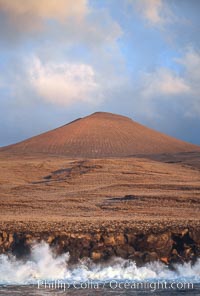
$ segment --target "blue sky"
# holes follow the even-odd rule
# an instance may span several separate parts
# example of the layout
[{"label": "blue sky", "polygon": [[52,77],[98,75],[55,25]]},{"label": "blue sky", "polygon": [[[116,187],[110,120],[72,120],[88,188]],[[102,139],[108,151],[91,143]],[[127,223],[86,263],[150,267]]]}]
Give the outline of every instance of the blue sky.
[{"label": "blue sky", "polygon": [[82,117],[97,111],[104,111],[122,114],[128,116],[141,123],[168,134],[193,143],[200,144],[199,130],[200,124],[200,23],[199,15],[200,7],[200,0],[97,0],[26,0],[0,0],[0,146],[7,145],[56,127],[64,124],[78,117]]}]

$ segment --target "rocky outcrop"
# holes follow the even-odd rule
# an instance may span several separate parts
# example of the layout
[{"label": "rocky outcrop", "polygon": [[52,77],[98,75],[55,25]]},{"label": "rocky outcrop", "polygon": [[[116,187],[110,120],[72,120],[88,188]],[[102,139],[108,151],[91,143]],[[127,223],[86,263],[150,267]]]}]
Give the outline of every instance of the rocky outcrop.
[{"label": "rocky outcrop", "polygon": [[31,246],[36,243],[43,241],[47,242],[57,255],[69,251],[71,264],[75,262],[80,258],[89,257],[95,262],[108,260],[112,257],[116,256],[126,259],[134,260],[138,266],[148,262],[160,260],[166,264],[180,263],[190,261],[195,262],[200,255],[200,250],[199,231],[194,229],[186,229],[170,231],[139,233],[133,233],[127,229],[122,232],[111,232],[105,229],[100,230],[92,233],[78,232],[80,233],[57,232],[27,233],[29,232],[12,233],[4,231],[0,231],[0,253],[11,253],[19,257],[24,257],[28,256],[31,250]]}]

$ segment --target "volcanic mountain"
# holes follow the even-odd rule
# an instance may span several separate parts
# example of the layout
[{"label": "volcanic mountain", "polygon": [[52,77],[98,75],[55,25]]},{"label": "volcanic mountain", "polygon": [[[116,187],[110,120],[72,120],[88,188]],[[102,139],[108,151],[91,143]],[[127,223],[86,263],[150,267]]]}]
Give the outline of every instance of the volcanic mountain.
[{"label": "volcanic mountain", "polygon": [[74,121],[55,129],[31,138],[16,144],[1,148],[0,151],[5,151],[13,153],[23,153],[27,154],[40,153],[60,155],[64,155],[70,158],[77,158],[81,157],[88,158],[117,157],[126,157],[141,154],[150,154],[173,153],[195,151],[199,151],[200,147],[173,138],[159,132],[153,130],[133,121],[132,119],[119,115],[103,112],[96,112],[96,113]]}]

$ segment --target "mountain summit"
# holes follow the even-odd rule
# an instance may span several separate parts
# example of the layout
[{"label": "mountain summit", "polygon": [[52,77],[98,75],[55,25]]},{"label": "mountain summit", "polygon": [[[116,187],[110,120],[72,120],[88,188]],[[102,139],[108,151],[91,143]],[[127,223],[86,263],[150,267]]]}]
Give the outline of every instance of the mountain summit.
[{"label": "mountain summit", "polygon": [[0,151],[7,151],[13,153],[23,153],[27,154],[40,153],[62,155],[72,158],[82,157],[87,158],[118,157],[125,157],[137,154],[150,154],[171,153],[195,151],[200,149],[199,147],[173,138],[144,126],[127,117],[110,113],[102,112],[97,112],[95,113],[67,124],[55,129],[31,138],[16,144],[1,148]]}]

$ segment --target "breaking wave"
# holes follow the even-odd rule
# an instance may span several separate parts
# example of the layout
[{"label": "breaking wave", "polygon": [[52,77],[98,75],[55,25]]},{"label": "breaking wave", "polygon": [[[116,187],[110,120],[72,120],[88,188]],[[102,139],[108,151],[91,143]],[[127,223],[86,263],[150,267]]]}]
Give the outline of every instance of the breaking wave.
[{"label": "breaking wave", "polygon": [[65,254],[57,256],[52,252],[47,243],[41,243],[32,247],[32,251],[30,256],[27,261],[17,260],[14,256],[0,255],[0,285],[14,285],[37,284],[38,280],[65,280],[69,282],[77,281],[78,282],[90,280],[99,282],[103,281],[118,280],[143,281],[154,280],[166,280],[171,281],[186,280],[192,282],[200,282],[200,261],[199,259],[193,267],[189,262],[182,265],[176,265],[174,270],[170,270],[167,266],[159,262],[156,262],[147,264],[143,267],[137,267],[134,262],[128,260],[124,260],[120,258],[115,258],[108,264],[99,263],[99,264],[91,262],[91,260],[81,260],[78,264],[71,266],[68,264],[69,260],[69,254]]}]

